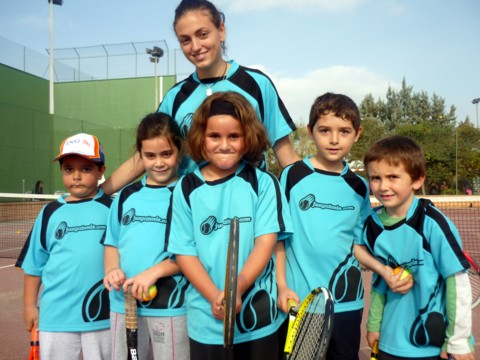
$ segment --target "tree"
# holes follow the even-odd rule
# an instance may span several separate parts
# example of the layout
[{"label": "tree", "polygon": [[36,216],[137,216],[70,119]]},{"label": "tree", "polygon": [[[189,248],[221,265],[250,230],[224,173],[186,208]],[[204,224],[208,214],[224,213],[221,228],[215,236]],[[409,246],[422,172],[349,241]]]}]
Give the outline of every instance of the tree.
[{"label": "tree", "polygon": [[384,101],[380,99],[375,100],[371,94],[367,94],[359,105],[362,121],[363,132],[358,142],[352,149],[351,159],[362,159],[365,152],[372,143],[382,137],[395,134],[400,134],[409,136],[418,141],[424,150],[427,162],[427,185],[431,180],[439,183],[446,181],[452,189],[458,183],[461,192],[464,183],[468,183],[469,179],[478,177],[480,173],[480,130],[475,128],[467,117],[463,123],[456,124],[456,109],[453,104],[447,111],[445,103],[445,99],[434,93],[431,97],[424,91],[416,93],[403,79],[402,84],[399,90],[388,87]]}]

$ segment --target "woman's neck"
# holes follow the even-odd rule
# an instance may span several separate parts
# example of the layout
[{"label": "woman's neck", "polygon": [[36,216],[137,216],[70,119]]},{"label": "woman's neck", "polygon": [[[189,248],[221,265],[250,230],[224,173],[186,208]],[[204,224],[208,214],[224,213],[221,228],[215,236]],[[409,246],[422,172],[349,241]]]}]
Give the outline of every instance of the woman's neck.
[{"label": "woman's neck", "polygon": [[220,61],[208,68],[206,68],[196,69],[196,72],[199,79],[202,80],[221,78],[225,77],[228,70],[229,64],[225,61],[222,58]]}]

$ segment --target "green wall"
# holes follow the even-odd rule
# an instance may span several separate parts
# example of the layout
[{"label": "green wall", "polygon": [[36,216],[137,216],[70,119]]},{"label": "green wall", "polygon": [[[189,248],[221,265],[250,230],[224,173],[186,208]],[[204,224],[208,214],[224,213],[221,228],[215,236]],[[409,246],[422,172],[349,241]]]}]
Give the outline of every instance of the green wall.
[{"label": "green wall", "polygon": [[[155,87],[154,78],[131,78],[123,79],[60,83],[55,85],[55,114],[66,117],[76,118],[93,123],[100,124],[114,128],[130,128],[136,125],[143,116],[150,112],[156,111],[158,106],[155,102]],[[164,78],[164,86],[168,89],[173,85],[175,78],[172,76]]]},{"label": "green wall", "polygon": [[[49,81],[0,64],[0,162],[2,168],[0,180],[0,192],[19,192],[32,190],[37,179],[44,179],[44,193],[52,193],[63,188],[59,168],[52,160],[57,155],[59,144],[64,138],[79,132],[86,132],[96,135],[104,147],[106,158],[107,176],[117,167],[133,154],[134,135],[137,124],[146,114],[156,110],[155,99],[154,78],[138,78],[62,83],[57,83],[54,88],[55,102],[55,115],[50,115],[48,110],[49,102]],[[164,93],[175,83],[175,76],[168,76],[163,79]]]},{"label": "green wall", "polygon": [[52,153],[53,123],[52,118],[48,113],[48,81],[9,67],[0,65],[0,162],[1,166],[0,187],[0,192],[22,192],[31,191],[34,187],[36,180],[40,179],[49,181],[52,173]]}]

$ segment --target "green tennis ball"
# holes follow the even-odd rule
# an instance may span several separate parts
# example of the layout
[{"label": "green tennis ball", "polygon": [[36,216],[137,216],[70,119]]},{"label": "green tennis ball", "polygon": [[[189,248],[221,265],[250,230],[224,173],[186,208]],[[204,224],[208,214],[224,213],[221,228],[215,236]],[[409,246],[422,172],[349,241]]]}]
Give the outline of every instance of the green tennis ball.
[{"label": "green tennis ball", "polygon": [[142,300],[145,301],[149,301],[155,298],[157,294],[158,291],[156,286],[154,283],[153,285],[149,287],[149,292],[148,297],[144,292],[142,295]]},{"label": "green tennis ball", "polygon": [[[400,278],[400,280],[402,280],[409,276],[412,273],[407,269],[403,269],[403,272]],[[397,275],[402,269],[402,267],[398,267],[394,269],[394,274]]]}]

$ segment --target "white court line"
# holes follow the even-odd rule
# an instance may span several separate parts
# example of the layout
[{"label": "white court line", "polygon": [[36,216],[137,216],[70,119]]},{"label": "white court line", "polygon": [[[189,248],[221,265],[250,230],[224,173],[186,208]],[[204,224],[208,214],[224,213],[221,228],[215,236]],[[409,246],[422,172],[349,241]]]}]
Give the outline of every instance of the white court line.
[{"label": "white court line", "polygon": [[10,265],[2,266],[1,265],[0,270],[3,269],[11,267],[12,267],[16,264],[12,264]]}]

